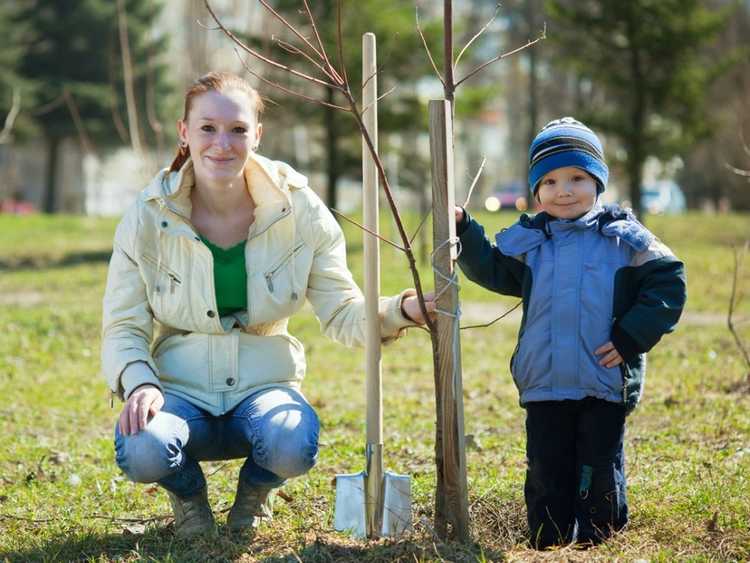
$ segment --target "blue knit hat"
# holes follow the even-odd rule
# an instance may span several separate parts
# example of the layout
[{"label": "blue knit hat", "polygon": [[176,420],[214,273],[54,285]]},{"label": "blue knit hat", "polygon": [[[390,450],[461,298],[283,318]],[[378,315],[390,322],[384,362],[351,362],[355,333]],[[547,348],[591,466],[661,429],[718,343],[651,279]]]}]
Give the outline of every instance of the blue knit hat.
[{"label": "blue knit hat", "polygon": [[529,182],[532,193],[536,195],[539,183],[544,176],[551,171],[563,167],[572,166],[582,169],[590,174],[596,181],[598,195],[606,188],[609,171],[604,159],[603,147],[599,139],[593,131],[580,122],[571,117],[565,117],[551,121],[545,125],[532,142],[529,151]]}]

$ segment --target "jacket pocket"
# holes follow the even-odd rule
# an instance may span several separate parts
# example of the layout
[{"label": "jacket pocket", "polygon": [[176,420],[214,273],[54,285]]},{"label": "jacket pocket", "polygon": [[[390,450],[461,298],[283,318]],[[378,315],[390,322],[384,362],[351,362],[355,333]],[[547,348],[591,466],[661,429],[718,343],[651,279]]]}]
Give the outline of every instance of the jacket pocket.
[{"label": "jacket pocket", "polygon": [[148,298],[155,315],[161,321],[167,321],[168,325],[171,316],[181,309],[183,278],[163,262],[159,263],[157,259],[147,254],[142,254],[143,261],[153,268],[153,276],[146,276],[146,283],[149,291]]},{"label": "jacket pocket", "polygon": [[276,288],[274,281],[280,273],[284,271],[285,267],[289,264],[293,257],[299,253],[304,246],[304,242],[300,242],[278,262],[271,268],[264,273],[264,279],[265,279],[268,291],[273,294]]}]

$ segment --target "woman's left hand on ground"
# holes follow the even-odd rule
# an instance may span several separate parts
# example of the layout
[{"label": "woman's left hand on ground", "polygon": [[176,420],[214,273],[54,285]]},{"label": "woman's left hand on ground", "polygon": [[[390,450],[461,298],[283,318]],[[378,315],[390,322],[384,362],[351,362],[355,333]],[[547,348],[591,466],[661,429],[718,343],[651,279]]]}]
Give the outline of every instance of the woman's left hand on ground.
[{"label": "woman's left hand on ground", "polygon": [[[419,325],[423,325],[426,321],[423,315],[416,295],[404,298],[402,305],[402,310],[405,315]],[[434,292],[424,294],[426,311],[431,320],[434,320],[436,304],[434,298]]]},{"label": "woman's left hand on ground", "polygon": [[599,364],[608,368],[614,367],[622,363],[623,359],[619,353],[615,348],[612,342],[610,341],[598,348],[594,353],[599,356],[604,355],[599,359]]}]

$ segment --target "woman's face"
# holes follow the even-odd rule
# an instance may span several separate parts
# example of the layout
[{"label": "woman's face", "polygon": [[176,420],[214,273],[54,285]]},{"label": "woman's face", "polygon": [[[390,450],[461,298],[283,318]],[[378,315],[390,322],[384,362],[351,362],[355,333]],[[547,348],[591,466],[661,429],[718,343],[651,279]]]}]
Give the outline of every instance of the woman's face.
[{"label": "woman's face", "polygon": [[225,91],[211,90],[194,98],[186,121],[178,121],[178,131],[181,141],[188,144],[197,182],[206,183],[227,183],[242,177],[245,166],[251,152],[256,149],[262,133],[262,125],[257,122],[255,107],[247,93],[238,89],[229,89]]}]

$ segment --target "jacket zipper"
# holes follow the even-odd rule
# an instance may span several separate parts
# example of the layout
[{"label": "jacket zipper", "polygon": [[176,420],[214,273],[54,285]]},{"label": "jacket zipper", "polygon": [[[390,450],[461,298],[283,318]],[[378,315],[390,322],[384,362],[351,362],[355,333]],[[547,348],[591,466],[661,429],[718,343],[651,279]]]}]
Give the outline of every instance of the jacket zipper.
[{"label": "jacket zipper", "polygon": [[291,259],[304,245],[304,243],[301,243],[296,246],[293,249],[287,256],[283,258],[281,262],[272,269],[264,274],[267,284],[269,292],[274,293],[273,279],[280,269],[281,270]]}]

